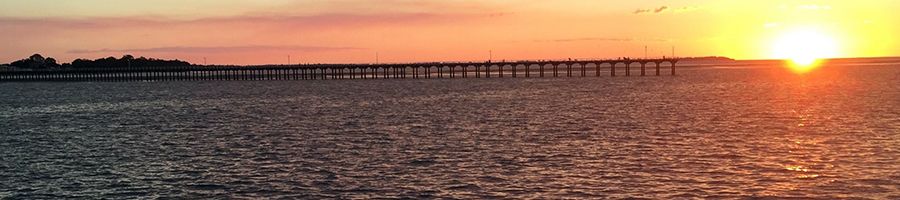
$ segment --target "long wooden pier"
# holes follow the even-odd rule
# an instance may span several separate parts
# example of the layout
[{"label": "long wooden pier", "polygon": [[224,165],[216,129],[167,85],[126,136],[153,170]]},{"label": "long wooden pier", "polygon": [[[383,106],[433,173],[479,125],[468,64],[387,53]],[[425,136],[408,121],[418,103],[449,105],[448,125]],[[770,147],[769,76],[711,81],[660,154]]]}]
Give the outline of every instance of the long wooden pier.
[{"label": "long wooden pier", "polygon": [[252,80],[315,80],[338,79],[387,79],[410,78],[418,79],[441,78],[493,78],[516,77],[584,77],[619,76],[660,76],[664,70],[675,76],[676,59],[624,59],[620,60],[546,61],[484,62],[449,62],[390,64],[324,64],[302,65],[240,66],[129,67],[65,69],[18,71],[0,71],[0,82],[24,82],[81,81],[104,82],[156,81]]}]

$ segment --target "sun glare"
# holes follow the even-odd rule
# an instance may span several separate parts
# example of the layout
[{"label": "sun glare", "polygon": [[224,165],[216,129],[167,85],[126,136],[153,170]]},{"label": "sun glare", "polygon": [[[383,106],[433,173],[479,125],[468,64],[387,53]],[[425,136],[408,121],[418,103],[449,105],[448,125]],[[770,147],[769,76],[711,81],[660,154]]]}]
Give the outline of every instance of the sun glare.
[{"label": "sun glare", "polygon": [[834,38],[820,31],[812,29],[799,29],[786,32],[781,35],[774,41],[772,51],[773,57],[790,61],[790,66],[792,70],[802,73],[813,69],[819,65],[821,59],[834,57],[838,56],[838,45]]}]

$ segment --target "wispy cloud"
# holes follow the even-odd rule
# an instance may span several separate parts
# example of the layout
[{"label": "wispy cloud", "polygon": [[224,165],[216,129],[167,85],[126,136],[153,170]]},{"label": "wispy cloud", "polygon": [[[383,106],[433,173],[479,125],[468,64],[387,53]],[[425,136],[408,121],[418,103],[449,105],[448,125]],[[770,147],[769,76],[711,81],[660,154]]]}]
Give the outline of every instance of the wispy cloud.
[{"label": "wispy cloud", "polygon": [[252,25],[256,27],[265,26],[300,28],[309,27],[317,28],[338,27],[344,28],[348,27],[352,28],[393,25],[430,24],[438,24],[455,22],[465,20],[502,17],[508,13],[453,14],[449,13],[409,12],[411,13],[385,13],[363,14],[332,13],[309,15],[291,15],[269,14],[245,15],[203,18],[186,20],[174,19],[159,17],[105,17],[83,18],[26,18],[0,17],[0,27],[19,28],[30,28],[34,29],[43,28],[90,29],[117,28],[144,27],[202,26],[245,25]]},{"label": "wispy cloud", "polygon": [[658,14],[666,12],[677,13],[692,12],[700,9],[699,7],[695,6],[672,7],[669,6],[661,6],[656,8],[650,9],[638,9],[632,12],[634,14]]},{"label": "wispy cloud", "polygon": [[130,49],[106,49],[84,50],[71,50],[66,53],[79,54],[106,53],[233,53],[250,52],[273,51],[311,52],[341,51],[354,50],[361,50],[365,48],[349,47],[333,47],[311,46],[279,46],[257,45],[249,45],[247,46],[230,46],[208,47],[191,47],[187,46],[169,47],[144,48]]},{"label": "wispy cloud", "polygon": [[657,42],[663,42],[668,41],[667,39],[651,38],[625,38],[603,37],[583,37],[579,38],[566,38],[562,39],[542,40],[534,40],[534,42],[589,42],[593,41],[610,42],[630,42],[634,41]]},{"label": "wispy cloud", "polygon": [[653,9],[638,9],[633,12],[635,14],[655,13],[660,13],[665,11],[670,8],[667,6],[663,6]]}]

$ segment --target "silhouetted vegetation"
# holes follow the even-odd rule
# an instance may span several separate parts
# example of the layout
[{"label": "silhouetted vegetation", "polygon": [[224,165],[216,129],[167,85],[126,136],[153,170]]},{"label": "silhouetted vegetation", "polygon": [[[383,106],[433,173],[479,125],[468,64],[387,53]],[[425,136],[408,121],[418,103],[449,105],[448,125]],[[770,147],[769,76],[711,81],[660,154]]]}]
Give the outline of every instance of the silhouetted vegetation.
[{"label": "silhouetted vegetation", "polygon": [[187,62],[179,60],[166,60],[142,57],[136,58],[130,55],[126,55],[121,58],[108,57],[94,60],[80,59],[75,60],[67,67],[78,68],[107,68],[130,67],[168,67],[191,66],[191,64]]},{"label": "silhouetted vegetation", "polygon": [[27,58],[10,63],[8,66],[17,69],[76,69],[99,68],[116,68],[139,67],[175,67],[190,66],[193,64],[179,60],[166,60],[142,57],[136,58],[131,55],[125,55],[120,58],[110,57],[92,60],[86,59],[77,59],[70,63],[59,64],[56,59],[49,57],[46,58],[39,54],[35,54]]},{"label": "silhouetted vegetation", "polygon": [[28,58],[16,61],[9,64],[10,66],[18,68],[29,69],[42,69],[59,68],[62,66],[57,63],[56,59],[52,58],[46,58],[39,54],[34,54]]}]

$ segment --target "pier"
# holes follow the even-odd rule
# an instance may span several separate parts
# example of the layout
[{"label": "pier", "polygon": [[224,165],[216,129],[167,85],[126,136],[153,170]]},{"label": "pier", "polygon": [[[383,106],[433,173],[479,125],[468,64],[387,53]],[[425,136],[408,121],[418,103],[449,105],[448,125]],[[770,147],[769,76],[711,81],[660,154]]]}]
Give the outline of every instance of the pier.
[{"label": "pier", "polygon": [[202,81],[217,80],[226,81],[249,80],[319,80],[362,79],[405,79],[465,78],[570,77],[660,76],[666,74],[675,75],[677,59],[621,59],[617,60],[520,61],[504,62],[446,62],[379,64],[316,64],[294,65],[240,66],[131,67],[60,69],[20,71],[0,71],[0,82],[52,82],[56,81],[73,82],[81,81],[90,82],[174,81]]}]

